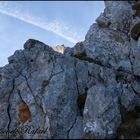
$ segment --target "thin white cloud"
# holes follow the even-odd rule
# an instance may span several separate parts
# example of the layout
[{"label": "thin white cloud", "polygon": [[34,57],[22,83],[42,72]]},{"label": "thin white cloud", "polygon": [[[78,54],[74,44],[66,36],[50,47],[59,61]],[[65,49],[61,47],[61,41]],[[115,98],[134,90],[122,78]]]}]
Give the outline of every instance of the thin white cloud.
[{"label": "thin white cloud", "polygon": [[[79,39],[81,39],[81,36],[78,35],[76,31],[73,30],[69,27],[63,23],[61,23],[57,20],[50,22],[45,21],[47,20],[41,19],[37,17],[32,16],[26,13],[26,14],[22,12],[16,8],[10,8],[4,3],[5,4],[0,3],[0,13],[10,16],[25,22],[33,25],[48,31],[52,32],[57,35],[67,40],[72,43],[74,43],[78,42]],[[72,30],[73,32],[70,31]]]}]

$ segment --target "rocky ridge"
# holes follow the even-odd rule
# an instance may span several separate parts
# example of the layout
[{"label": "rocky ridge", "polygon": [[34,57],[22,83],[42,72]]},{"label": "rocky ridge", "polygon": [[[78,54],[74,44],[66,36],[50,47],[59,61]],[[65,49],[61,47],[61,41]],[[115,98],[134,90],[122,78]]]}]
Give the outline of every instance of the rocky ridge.
[{"label": "rocky ridge", "polygon": [[[96,20],[87,33],[83,42],[79,42],[72,48],[66,47],[63,54],[62,54],[53,50],[51,47],[37,40],[29,39],[24,45],[24,50],[17,50],[13,55],[8,58],[9,64],[0,69],[0,138],[15,138],[32,139],[36,138],[43,139],[77,139],[75,138],[93,139],[120,138],[118,139],[131,138],[140,138],[140,54],[140,25],[140,18],[139,1],[105,1],[105,9]],[[45,131],[44,133],[33,133],[33,130],[38,128]],[[20,131],[24,126],[24,130]]]},{"label": "rocky ridge", "polygon": [[64,44],[63,45],[59,45],[55,46],[52,47],[53,50],[63,54],[65,49],[67,48]]}]

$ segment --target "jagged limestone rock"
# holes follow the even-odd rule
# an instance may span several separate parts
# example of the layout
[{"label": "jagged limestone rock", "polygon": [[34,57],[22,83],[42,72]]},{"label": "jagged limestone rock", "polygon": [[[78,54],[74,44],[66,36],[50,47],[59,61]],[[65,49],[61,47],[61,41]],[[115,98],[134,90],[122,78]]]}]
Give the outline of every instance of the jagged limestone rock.
[{"label": "jagged limestone rock", "polygon": [[119,31],[115,31],[107,28],[100,28],[98,25],[94,24],[90,27],[90,28],[86,36],[84,43],[83,43],[84,45],[87,57],[91,58],[94,60],[98,60],[104,66],[108,67],[112,67],[115,69],[119,69],[121,66],[122,68],[122,69],[127,71],[131,71],[131,65],[128,58],[129,56],[129,38],[123,33]]},{"label": "jagged limestone rock", "polygon": [[105,16],[102,12],[100,15],[96,20],[96,21],[99,26],[104,28],[109,26],[110,24],[110,22],[108,18],[106,17]]},{"label": "jagged limestone rock", "polygon": [[79,42],[74,46],[73,51],[73,55],[76,57],[83,57],[87,54],[86,53],[84,49],[83,42]]},{"label": "jagged limestone rock", "polygon": [[[24,50],[17,50],[13,55],[8,58],[9,63],[0,69],[0,138],[31,139],[79,139],[83,138],[94,139],[117,138],[140,138],[139,130],[140,128],[139,124],[140,90],[140,49],[140,39],[137,35],[137,40],[133,39],[131,35],[133,29],[131,28],[137,18],[133,9],[133,4],[127,1],[105,1],[105,10],[97,19],[96,23],[93,24],[88,31],[84,41],[78,43],[72,48],[67,47],[63,54],[55,51],[49,46],[37,40],[29,39],[24,45]],[[139,31],[139,29],[135,29],[135,33]],[[13,130],[18,130],[15,134]]]},{"label": "jagged limestone rock", "polygon": [[52,49],[60,53],[64,53],[64,52],[67,47],[64,45],[59,45],[52,47]]},{"label": "jagged limestone rock", "polygon": [[112,92],[116,92],[115,90],[108,87],[106,87],[103,85],[98,84],[89,89],[89,90],[85,106],[85,108],[84,113],[85,111],[84,118],[84,130],[85,138],[94,139],[98,139],[113,138],[115,135],[117,127],[120,125],[121,119],[118,103],[116,98],[112,97],[114,93]]},{"label": "jagged limestone rock", "polygon": [[131,5],[127,2],[129,1],[105,1],[105,13],[106,17],[108,17],[110,21],[111,25],[110,23],[110,28],[114,30],[118,30],[124,32],[124,33],[128,33],[131,23],[133,16],[134,10],[133,12]]},{"label": "jagged limestone rock", "polygon": [[[28,40],[25,44],[25,50],[17,52],[9,58],[10,63],[7,67],[11,73],[7,72],[5,67],[1,70],[3,70],[2,75],[6,74],[4,71],[6,71],[8,76],[13,80],[9,81],[8,77],[2,80],[1,84],[2,88],[0,91],[1,96],[3,95],[8,96],[4,106],[5,108],[8,103],[6,113],[8,109],[9,118],[9,122],[5,115],[6,122],[2,116],[0,118],[3,119],[1,126],[5,126],[4,128],[11,130],[26,122],[28,125],[32,125],[36,129],[39,127],[46,129],[45,127],[48,127],[48,132],[42,135],[30,136],[27,134],[24,135],[23,138],[32,138],[32,137],[39,138],[49,137],[56,138],[67,138],[69,131],[75,120],[77,112],[77,101],[76,99],[78,95],[76,84],[75,72],[74,67],[74,61],[72,58],[68,58],[64,59],[63,56],[58,53],[53,51],[49,46],[44,45],[44,44],[34,40]],[[25,122],[24,119],[17,119],[19,113],[17,111],[18,106],[18,102],[20,102],[20,98],[17,93],[20,92],[21,97],[28,107],[31,114],[31,120],[28,121],[25,117]],[[8,89],[5,87],[9,84],[11,84]],[[49,121],[47,124],[46,120],[46,116]],[[29,47],[30,44],[31,44],[36,46]],[[5,93],[2,91],[6,88]],[[16,73],[16,76],[11,74]],[[69,116],[70,120],[66,117]],[[25,115],[29,115],[26,112]],[[14,80],[15,82],[11,81]]]}]

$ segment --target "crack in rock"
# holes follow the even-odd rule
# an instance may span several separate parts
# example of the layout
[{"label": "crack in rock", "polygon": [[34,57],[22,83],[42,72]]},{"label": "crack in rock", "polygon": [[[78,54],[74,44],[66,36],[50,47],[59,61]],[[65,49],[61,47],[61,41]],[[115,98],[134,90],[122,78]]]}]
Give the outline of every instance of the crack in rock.
[{"label": "crack in rock", "polygon": [[9,94],[8,99],[8,103],[7,112],[9,120],[7,128],[8,132],[8,140],[10,137],[9,133],[10,131],[11,117],[10,113],[11,105],[10,100],[14,90],[15,86],[15,80],[13,80],[12,83],[12,88]]}]

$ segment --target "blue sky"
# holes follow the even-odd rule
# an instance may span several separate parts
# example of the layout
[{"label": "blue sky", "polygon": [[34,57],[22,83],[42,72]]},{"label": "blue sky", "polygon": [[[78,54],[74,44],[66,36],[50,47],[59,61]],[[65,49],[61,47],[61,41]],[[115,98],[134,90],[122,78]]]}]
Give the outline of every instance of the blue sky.
[{"label": "blue sky", "polygon": [[11,55],[18,49],[23,49],[23,44],[27,39],[32,38],[39,40],[47,44],[52,46],[65,44],[66,46],[73,47],[76,42],[84,40],[85,35],[87,32],[91,24],[95,22],[95,20],[104,9],[104,1],[41,1],[23,1],[5,2],[0,1],[0,43],[1,41],[0,48],[0,67],[8,63],[7,58]]}]

